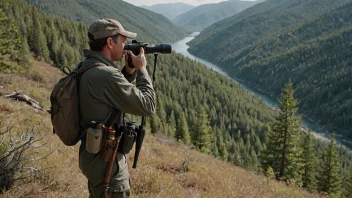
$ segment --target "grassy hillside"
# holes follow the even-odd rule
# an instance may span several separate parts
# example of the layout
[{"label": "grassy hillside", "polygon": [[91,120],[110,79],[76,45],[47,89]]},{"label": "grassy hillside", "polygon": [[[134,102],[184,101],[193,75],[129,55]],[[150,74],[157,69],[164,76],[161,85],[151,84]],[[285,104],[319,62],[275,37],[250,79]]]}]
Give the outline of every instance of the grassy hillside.
[{"label": "grassy hillside", "polygon": [[76,21],[79,21],[89,25],[95,20],[99,18],[111,18],[116,19],[122,23],[125,29],[136,32],[138,35],[138,39],[147,42],[170,43],[179,39],[185,36],[184,32],[165,17],[148,10],[134,6],[121,0],[44,0],[26,0],[29,4],[33,5],[46,12],[52,14]]},{"label": "grassy hillside", "polygon": [[218,3],[201,5],[186,12],[178,16],[173,19],[174,23],[180,26],[193,31],[199,31],[209,26],[214,23],[219,21],[223,19],[234,15],[258,3],[260,1],[245,1],[233,0],[231,1],[226,1]]},{"label": "grassy hillside", "polygon": [[[351,78],[350,38],[352,25],[351,16],[351,1],[346,0],[342,1],[296,1],[267,1],[251,8],[233,17],[218,23],[201,33],[191,44],[191,52],[218,64],[235,77],[243,80],[255,87],[275,97],[279,95],[283,84],[291,79],[296,89],[296,96],[300,101],[299,105],[300,109],[305,115],[314,119],[329,129],[351,137],[350,131],[352,116],[349,110],[352,106],[349,100],[351,96],[351,85],[347,79]],[[227,43],[236,43],[231,46]]]},{"label": "grassy hillside", "polygon": [[[180,55],[174,54],[170,55],[162,55],[159,59],[155,86],[158,91],[158,109],[157,114],[151,118],[151,127],[153,132],[161,131],[170,138],[177,138],[176,133],[177,123],[183,113],[189,130],[190,136],[195,137],[197,132],[197,124],[200,119],[200,109],[203,109],[204,119],[207,129],[207,152],[211,153],[216,156],[220,156],[226,161],[235,162],[241,166],[260,171],[258,156],[264,145],[264,137],[269,128],[275,112],[266,106],[263,101],[243,90],[240,86],[217,73],[207,69],[202,65]],[[85,38],[87,28],[84,24],[61,19],[53,16],[48,16],[34,7],[17,0],[11,4],[12,9],[8,10],[9,15],[13,15],[19,25],[19,31],[25,38],[30,42],[23,42],[30,50],[38,49],[38,54],[34,58],[51,61],[57,64],[56,59],[68,58],[72,56],[71,50],[79,54],[82,45],[87,44],[74,38]],[[67,59],[73,64],[77,64],[82,58],[78,56],[74,56],[78,59]],[[42,42],[34,43],[32,38],[36,38],[39,33]],[[71,32],[77,24],[83,31]],[[152,55],[147,57],[149,63],[153,63]],[[245,148],[244,142],[247,138],[249,145]],[[62,50],[56,50],[57,46],[63,46]],[[23,30],[21,24],[27,24]],[[240,146],[244,152],[239,153]],[[64,62],[59,62],[61,67]],[[23,12],[28,9],[31,12]],[[198,142],[194,138],[192,142]],[[233,138],[236,134],[237,139]],[[55,44],[57,41],[60,45]]]},{"label": "grassy hillside", "polygon": [[195,6],[183,3],[169,3],[165,4],[158,4],[150,6],[140,6],[144,8],[163,15],[169,19],[171,20],[177,16],[186,12],[194,8]]},{"label": "grassy hillside", "polygon": [[[270,181],[263,177],[214,158],[206,154],[202,154],[183,145],[158,136],[147,135],[139,161],[138,171],[130,168],[132,179],[132,197],[235,197],[259,197],[315,197],[319,195],[309,193],[274,181]],[[51,152],[52,154],[43,159],[26,164],[35,172],[32,177],[17,181],[12,189],[4,193],[1,197],[87,197],[86,180],[78,167],[78,145],[74,147],[67,147],[62,144],[57,136],[52,134],[49,114],[36,111],[25,103],[7,100],[1,97],[0,104],[2,109],[0,113],[2,130],[9,124],[13,124],[13,137],[19,132],[35,126],[35,131],[40,132],[44,138],[40,143],[48,143],[39,149],[33,149],[41,158]],[[20,90],[39,101],[45,108],[49,107],[48,100],[50,91],[57,79],[61,76],[61,72],[48,64],[40,62],[33,62],[33,68],[29,71],[43,77],[40,81],[26,75],[0,74],[1,94],[8,93],[14,90]],[[130,165],[134,156],[129,154]],[[23,177],[24,172],[17,175]]]}]

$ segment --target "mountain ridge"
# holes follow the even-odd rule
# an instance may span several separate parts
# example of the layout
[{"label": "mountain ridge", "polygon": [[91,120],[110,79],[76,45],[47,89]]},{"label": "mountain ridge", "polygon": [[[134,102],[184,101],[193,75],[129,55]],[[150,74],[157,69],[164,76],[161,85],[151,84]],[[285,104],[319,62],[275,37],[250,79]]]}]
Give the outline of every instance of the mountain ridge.
[{"label": "mountain ridge", "polygon": [[184,3],[179,2],[177,3],[171,3],[157,4],[150,6],[143,5],[139,7],[141,7],[163,15],[169,19],[171,20],[177,16],[186,12],[196,7],[196,6],[191,5]]},{"label": "mountain ridge", "polygon": [[214,23],[223,19],[234,15],[260,2],[262,0],[256,1],[245,1],[233,0],[231,1],[224,1],[219,3],[205,4],[196,7],[174,18],[173,21],[176,24],[187,29],[194,31],[199,31],[205,28]]},{"label": "mountain ridge", "polygon": [[53,14],[69,19],[82,22],[88,25],[99,18],[113,18],[121,22],[125,29],[138,33],[137,39],[143,40],[145,42],[170,43],[182,38],[186,35],[183,30],[173,24],[170,20],[163,16],[148,10],[134,6],[121,0],[25,0],[31,5],[35,6],[49,14]]}]

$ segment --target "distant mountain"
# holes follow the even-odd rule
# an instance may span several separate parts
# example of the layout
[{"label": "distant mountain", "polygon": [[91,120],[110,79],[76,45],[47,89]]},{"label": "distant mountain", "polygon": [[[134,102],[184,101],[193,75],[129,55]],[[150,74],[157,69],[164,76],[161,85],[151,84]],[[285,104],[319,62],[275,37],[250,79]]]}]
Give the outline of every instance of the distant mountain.
[{"label": "distant mountain", "polygon": [[206,29],[190,43],[190,52],[194,54],[207,59],[223,68],[232,76],[242,80],[271,95],[277,97],[285,83],[290,79],[293,83],[296,90],[295,95],[299,101],[299,107],[302,113],[320,123],[330,130],[352,137],[351,129],[352,125],[352,86],[351,82],[352,74],[352,39],[352,0],[268,0],[234,16],[217,23]]},{"label": "distant mountain", "polygon": [[230,17],[256,4],[262,1],[248,1],[232,0],[230,1],[226,1],[214,4],[204,4],[192,9],[191,10],[180,15],[173,19],[173,22],[178,25],[187,29],[195,31],[199,31],[207,27],[212,24],[221,20],[225,18]]},{"label": "distant mountain", "polygon": [[147,42],[164,42],[170,43],[179,39],[185,36],[185,33],[178,27],[173,24],[170,20],[165,17],[148,10],[134,6],[121,0],[26,0],[29,4],[33,5],[46,12],[52,14],[76,21],[80,21],[89,25],[95,20],[99,18],[111,18],[116,19],[121,22],[126,29],[138,33],[138,39]]},{"label": "distant mountain", "polygon": [[170,3],[166,4],[158,4],[150,6],[143,5],[142,7],[144,8],[163,15],[171,20],[177,16],[182,14],[194,8],[195,8],[195,6],[183,3]]}]

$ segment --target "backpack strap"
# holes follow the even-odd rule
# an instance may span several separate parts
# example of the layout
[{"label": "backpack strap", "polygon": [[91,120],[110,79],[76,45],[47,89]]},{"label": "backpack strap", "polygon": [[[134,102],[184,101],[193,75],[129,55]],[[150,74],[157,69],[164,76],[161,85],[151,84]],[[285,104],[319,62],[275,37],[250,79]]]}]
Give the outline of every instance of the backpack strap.
[{"label": "backpack strap", "polygon": [[86,71],[93,67],[98,66],[105,66],[107,65],[100,62],[95,62],[90,64],[82,68],[78,68],[77,75],[81,75]]}]

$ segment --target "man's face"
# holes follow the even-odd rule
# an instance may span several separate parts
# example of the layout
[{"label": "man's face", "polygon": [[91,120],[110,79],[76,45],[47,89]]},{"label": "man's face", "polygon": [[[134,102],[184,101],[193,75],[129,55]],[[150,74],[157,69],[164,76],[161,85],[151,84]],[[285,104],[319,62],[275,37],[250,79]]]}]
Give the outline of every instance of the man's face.
[{"label": "man's face", "polygon": [[126,37],[121,35],[118,35],[118,38],[116,43],[114,42],[112,50],[112,55],[113,61],[121,61],[125,52],[124,49],[124,48],[126,41]]}]

